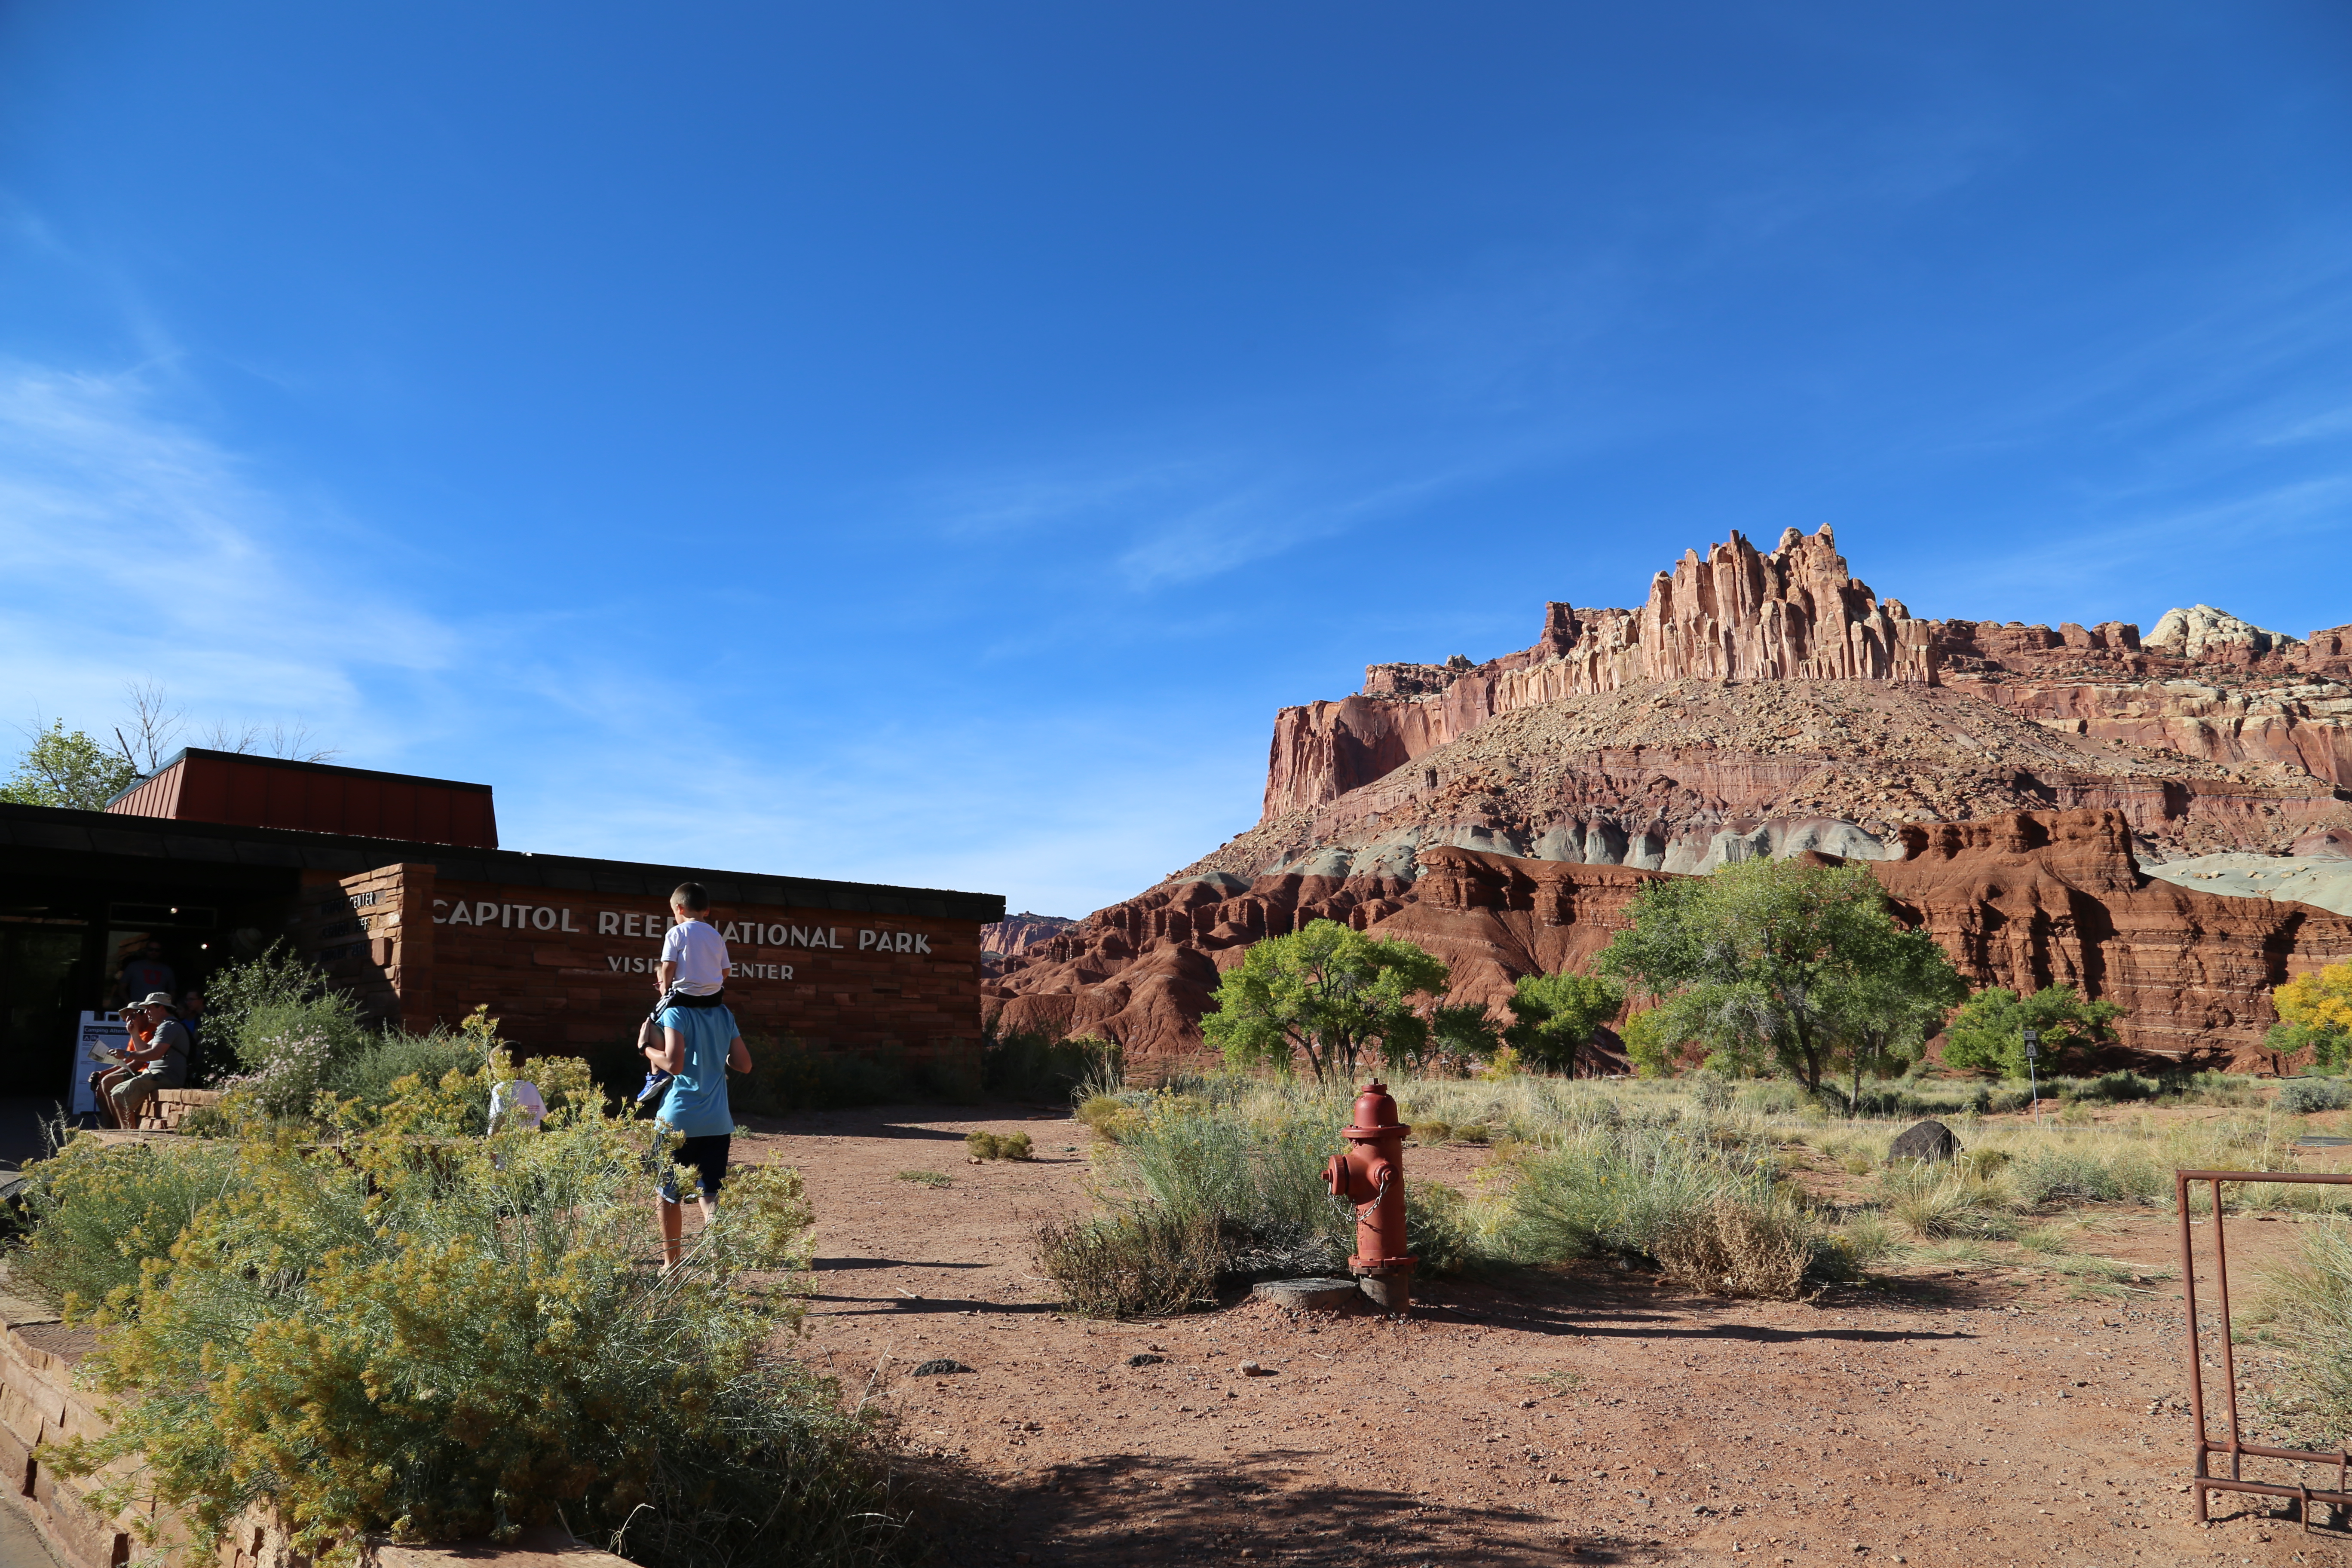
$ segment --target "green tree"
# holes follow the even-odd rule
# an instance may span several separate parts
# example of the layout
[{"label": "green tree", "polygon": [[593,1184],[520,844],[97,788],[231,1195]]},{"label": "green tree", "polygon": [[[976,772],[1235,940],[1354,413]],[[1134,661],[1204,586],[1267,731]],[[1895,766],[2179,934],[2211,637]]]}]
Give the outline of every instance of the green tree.
[{"label": "green tree", "polygon": [[1201,1021],[1204,1038],[1236,1067],[1264,1062],[1287,1074],[1302,1055],[1319,1081],[1353,1079],[1360,1058],[1376,1052],[1384,1062],[1408,1065],[1418,1062],[1428,1048],[1431,1022],[1413,1006],[1415,998],[1443,996],[1450,981],[1445,964],[1408,941],[1374,939],[1332,921],[1314,921],[1294,933],[1260,940],[1222,977],[1213,1010]]},{"label": "green tree", "polygon": [[139,777],[139,771],[125,756],[102,745],[82,731],[67,731],[62,720],[56,720],[45,730],[36,731],[12,777],[0,785],[0,800],[16,804],[88,810],[101,809],[110,798]]},{"label": "green tree", "polygon": [[1780,1069],[1814,1090],[1845,1051],[1869,1050],[1861,1025],[1869,1020],[1885,1041],[1901,1035],[1899,1017],[1940,993],[1941,981],[1910,964],[1921,955],[1904,946],[1881,890],[1867,868],[1759,859],[1724,864],[1712,876],[1652,883],[1634,900],[1632,922],[1602,954],[1601,969],[1659,999],[1642,1034],[1655,1055],[1671,1044],[1693,1040],[1707,1047],[1711,1063],[1738,1076]]},{"label": "green tree", "polygon": [[2061,1052],[2113,1038],[2112,1021],[2124,1011],[2114,1003],[2085,1001],[2070,984],[2044,987],[2022,997],[2008,988],[1991,987],[1974,995],[1954,1016],[1948,1026],[1945,1062],[1950,1068],[1994,1072],[2021,1079],[2028,1074],[2021,1031],[2027,1027],[2038,1028],[2044,1070],[2053,1070]]},{"label": "green tree", "polygon": [[1669,1078],[1677,1071],[1676,1056],[1678,1047],[1685,1043],[1685,1037],[1674,1030],[1672,1018],[1661,1016],[1661,1010],[1654,1008],[1631,1016],[1621,1032],[1626,1054],[1637,1075],[1643,1078]]},{"label": "green tree", "polygon": [[1623,1007],[1625,987],[1607,976],[1562,972],[1556,973],[1521,976],[1507,1003],[1515,1021],[1504,1030],[1503,1038],[1526,1061],[1551,1071],[1572,1072],[1577,1051]]},{"label": "green tree", "polygon": [[1428,1009],[1428,1058],[1445,1058],[1465,1064],[1481,1062],[1492,1058],[1500,1041],[1487,1007],[1484,1004],[1440,1005]]},{"label": "green tree", "polygon": [[1838,983],[1830,1009],[1833,1023],[1834,1058],[1851,1076],[1850,1107],[1859,1102],[1863,1076],[1895,1077],[1924,1056],[1927,1041],[1943,1026],[1952,1008],[1967,1001],[1969,989],[1941,948],[1926,931],[1905,929],[1890,921],[1856,957],[1851,973]]}]

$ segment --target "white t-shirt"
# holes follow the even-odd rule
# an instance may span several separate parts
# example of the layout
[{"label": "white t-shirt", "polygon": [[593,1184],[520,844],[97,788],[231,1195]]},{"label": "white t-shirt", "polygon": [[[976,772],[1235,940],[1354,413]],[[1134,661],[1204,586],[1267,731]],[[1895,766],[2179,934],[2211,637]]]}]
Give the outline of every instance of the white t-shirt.
[{"label": "white t-shirt", "polygon": [[715,994],[723,988],[729,963],[726,942],[715,927],[698,917],[669,928],[661,949],[661,962],[677,964],[674,989],[691,994]]}]

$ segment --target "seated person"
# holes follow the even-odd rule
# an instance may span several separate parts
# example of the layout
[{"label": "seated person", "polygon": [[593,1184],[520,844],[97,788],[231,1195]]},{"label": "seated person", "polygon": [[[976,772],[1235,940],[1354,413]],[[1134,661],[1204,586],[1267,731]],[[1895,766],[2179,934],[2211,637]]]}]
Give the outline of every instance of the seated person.
[{"label": "seated person", "polygon": [[161,1089],[184,1088],[186,1084],[191,1039],[175,1015],[177,1010],[169,993],[157,991],[125,1013],[137,1012],[152,1032],[145,1043],[126,1053],[138,1068],[134,1074],[110,1085],[108,1094],[121,1127],[135,1127],[144,1108]]},{"label": "seated person", "polygon": [[142,1012],[127,1007],[121,1014],[127,1036],[121,1052],[92,1056],[100,1065],[87,1079],[94,1097],[94,1113],[100,1127],[118,1126],[110,1092],[114,1086],[136,1075],[140,1068],[137,1055],[148,1047],[152,1032]]}]

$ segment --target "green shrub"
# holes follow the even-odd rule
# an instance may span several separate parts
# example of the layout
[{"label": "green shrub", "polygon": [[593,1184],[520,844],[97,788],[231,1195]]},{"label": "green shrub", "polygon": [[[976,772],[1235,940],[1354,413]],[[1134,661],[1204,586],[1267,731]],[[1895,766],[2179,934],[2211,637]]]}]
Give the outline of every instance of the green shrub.
[{"label": "green shrub", "polygon": [[2158,1080],[2142,1077],[2126,1069],[2105,1074],[2081,1086],[2082,1097],[2114,1103],[2126,1103],[2153,1099],[2162,1088]]},{"label": "green shrub", "polygon": [[[355,1100],[367,1108],[382,1108],[394,1100],[394,1083],[413,1075],[427,1085],[437,1085],[448,1072],[467,1073],[479,1070],[485,1062],[482,1038],[437,1029],[425,1036],[393,1031],[368,1039],[329,1068],[324,1087],[340,1099]],[[532,1069],[526,1061],[517,1070],[528,1079]],[[478,1131],[487,1131],[487,1105],[484,1124]]]},{"label": "green shrub", "polygon": [[1114,1317],[1181,1313],[1211,1302],[1222,1268],[1222,1244],[1215,1216],[1204,1213],[1175,1214],[1151,1205],[1089,1218],[1045,1221],[1032,1232],[1036,1258],[1042,1273],[1058,1286],[1069,1309],[1089,1316]]},{"label": "green shrub", "polygon": [[1774,1177],[1769,1162],[1743,1150],[1729,1150],[1682,1137],[1664,1128],[1597,1128],[1520,1156],[1509,1196],[1504,1232],[1512,1255],[1529,1262],[1551,1262],[1580,1256],[1612,1254],[1652,1258],[1660,1237],[1727,1193],[1756,1205],[1770,1200]]},{"label": "green shrub", "polygon": [[77,1316],[109,1306],[126,1311],[140,1284],[142,1264],[167,1258],[171,1247],[201,1211],[234,1189],[236,1153],[230,1146],[207,1140],[165,1140],[111,1145],[71,1136],[51,1158],[30,1164],[24,1200],[33,1226],[28,1241],[13,1257],[12,1278],[33,1293]]},{"label": "green shrub", "polygon": [[2285,1415],[2304,1446],[2335,1448],[2352,1441],[2352,1228],[2337,1221],[2300,1226],[2296,1253],[2291,1262],[2272,1270],[2266,1281],[2276,1315],[2275,1327],[2288,1375],[2282,1380]]},{"label": "green shrub", "polygon": [[1457,1127],[1453,1130],[1454,1138],[1460,1142],[1475,1145],[1485,1145],[1490,1142],[1492,1136],[1491,1129],[1481,1123],[1472,1123]]},{"label": "green shrub", "polygon": [[1953,1165],[1934,1166],[1906,1160],[1889,1167],[1880,1177],[1877,1194],[1887,1215],[1919,1239],[1969,1238],[2005,1238],[2015,1234],[2016,1225],[2002,1193],[1994,1185]]},{"label": "green shrub", "polygon": [[1017,1031],[998,1035],[992,1029],[982,1037],[982,1085],[989,1093],[1066,1101],[1080,1085],[1106,1073],[1117,1077],[1121,1064],[1121,1050],[1116,1042],[1092,1037],[1058,1037],[1041,1031]]},{"label": "green shrub", "polygon": [[1847,1222],[1832,1239],[1841,1252],[1847,1274],[1854,1275],[1902,1251],[1902,1245],[1892,1226],[1881,1215],[1865,1213]]},{"label": "green shrub", "polygon": [[1121,1177],[1135,1193],[1159,1209],[1178,1216],[1207,1215],[1217,1224],[1223,1244],[1223,1267],[1234,1273],[1295,1267],[1307,1268],[1333,1267],[1352,1240],[1352,1211],[1330,1195],[1321,1175],[1326,1163],[1343,1144],[1337,1132],[1343,1114],[1332,1105],[1318,1113],[1255,1120],[1171,1100],[1138,1121],[1123,1136]]},{"label": "green shrub", "polygon": [[1735,1091],[1734,1101],[1738,1108],[1757,1115],[1782,1116],[1795,1114],[1807,1100],[1802,1090],[1792,1083],[1780,1080],[1766,1080],[1743,1085]]},{"label": "green shrub", "polygon": [[1460,1192],[1441,1183],[1409,1181],[1405,1189],[1408,1250],[1424,1274],[1452,1274],[1481,1259],[1482,1249],[1469,1201]]},{"label": "green shrub", "polygon": [[1024,1131],[1003,1134],[976,1129],[965,1136],[966,1148],[972,1156],[983,1160],[1029,1161],[1034,1157],[1032,1140]]},{"label": "green shrub", "polygon": [[355,1564],[369,1537],[447,1541],[559,1521],[657,1568],[879,1562],[899,1531],[878,1457],[832,1387],[772,1352],[798,1302],[761,1284],[805,1267],[811,1217],[794,1172],[751,1164],[733,1173],[718,1219],[664,1275],[643,1200],[649,1129],[605,1115],[583,1063],[537,1059],[529,1069],[551,1106],[544,1131],[460,1136],[496,1077],[515,1070],[502,1056],[436,1086],[412,1079],[373,1118],[340,1116],[322,1141],[291,1137],[257,1124],[234,1144],[181,1141],[143,1151],[100,1151],[79,1139],[34,1174],[43,1213],[19,1276],[79,1306],[106,1268],[91,1239],[101,1226],[144,1256],[135,1282],[107,1288],[101,1334],[82,1372],[115,1401],[112,1430],[43,1450],[62,1473],[103,1476],[106,1511],[158,1500],[192,1522],[201,1554],[249,1507],[267,1508],[288,1524],[291,1549],[329,1564]]},{"label": "green shrub", "polygon": [[203,987],[206,1005],[203,1033],[207,1064],[215,1077],[226,1076],[241,1066],[249,1069],[262,1064],[247,1059],[239,1044],[249,1017],[258,1010],[301,1003],[327,991],[325,973],[299,958],[283,940],[273,942],[258,958],[244,963],[233,963],[215,972]]},{"label": "green shrub", "polygon": [[[751,1073],[730,1079],[730,1103],[738,1114],[779,1116],[800,1110],[826,1110],[889,1103],[914,1098],[916,1084],[902,1056],[895,1051],[856,1053],[812,1050],[797,1038],[745,1037],[752,1065]],[[625,1079],[627,1091],[634,1093],[644,1074],[644,1058],[638,1054]]]},{"label": "green shrub", "polygon": [[1731,1082],[1721,1075],[1711,1070],[1702,1070],[1692,1075],[1686,1081],[1699,1106],[1707,1111],[1719,1113],[1730,1110],[1738,1095]]},{"label": "green shrub", "polygon": [[2170,1179],[2147,1152],[2136,1149],[2122,1149],[2103,1159],[2097,1152],[2053,1142],[2027,1149],[2013,1161],[2007,1173],[2021,1200],[2032,1206],[2068,1201],[2150,1201],[2170,1189]]},{"label": "green shrub", "polygon": [[1454,1130],[1451,1124],[1441,1120],[1428,1119],[1414,1122],[1416,1142],[1433,1146],[1442,1145],[1453,1141]]},{"label": "green shrub", "polygon": [[2352,1082],[2334,1078],[2302,1078],[2289,1080],[2282,1086],[2275,1103],[2281,1111],[2292,1114],[2305,1114],[2343,1110],[2352,1106]]},{"label": "green shrub", "polygon": [[898,1180],[935,1189],[943,1189],[951,1185],[953,1178],[946,1173],[928,1170],[908,1170],[897,1173]]},{"label": "green shrub", "polygon": [[1077,1104],[1073,1115],[1099,1136],[1114,1143],[1123,1142],[1141,1122],[1151,1097],[1144,1092],[1123,1091],[1090,1093]]}]

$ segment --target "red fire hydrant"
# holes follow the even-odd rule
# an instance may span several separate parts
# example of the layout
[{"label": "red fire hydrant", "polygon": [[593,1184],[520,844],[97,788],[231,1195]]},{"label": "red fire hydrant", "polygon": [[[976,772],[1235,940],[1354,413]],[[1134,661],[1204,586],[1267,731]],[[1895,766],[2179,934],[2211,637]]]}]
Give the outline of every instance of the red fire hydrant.
[{"label": "red fire hydrant", "polygon": [[1410,1309],[1412,1274],[1417,1260],[1407,1254],[1402,1139],[1411,1129],[1398,1123],[1395,1101],[1381,1082],[1370,1082],[1355,1101],[1353,1124],[1341,1131],[1350,1144],[1346,1153],[1334,1156],[1324,1173],[1330,1191],[1354,1204],[1358,1219],[1356,1253],[1349,1266],[1368,1299],[1382,1311],[1402,1314]]}]

